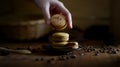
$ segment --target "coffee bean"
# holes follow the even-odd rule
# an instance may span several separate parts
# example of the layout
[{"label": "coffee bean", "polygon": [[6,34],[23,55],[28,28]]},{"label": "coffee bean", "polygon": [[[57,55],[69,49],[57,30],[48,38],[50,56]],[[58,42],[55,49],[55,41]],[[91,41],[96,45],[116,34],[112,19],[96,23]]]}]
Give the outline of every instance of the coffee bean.
[{"label": "coffee bean", "polygon": [[68,52],[67,55],[69,55],[73,54],[73,52]]},{"label": "coffee bean", "polygon": [[51,60],[47,60],[47,63],[51,63],[52,61]]},{"label": "coffee bean", "polygon": [[59,56],[59,60],[64,60],[62,61],[67,60],[66,57],[67,56]]},{"label": "coffee bean", "polygon": [[93,51],[95,51],[95,48],[90,49]]},{"label": "coffee bean", "polygon": [[79,48],[82,48],[81,44],[80,46],[79,44]]},{"label": "coffee bean", "polygon": [[91,52],[93,50],[89,49],[88,48],[87,52]]},{"label": "coffee bean", "polygon": [[107,50],[107,48],[105,47],[103,47],[103,50]]},{"label": "coffee bean", "polygon": [[120,51],[119,49],[116,49],[116,51]]},{"label": "coffee bean", "polygon": [[94,51],[95,51],[95,48],[89,48]]},{"label": "coffee bean", "polygon": [[100,53],[95,53],[95,56],[98,56],[99,54]]},{"label": "coffee bean", "polygon": [[70,58],[74,58],[73,59],[77,57],[76,55],[71,55]]},{"label": "coffee bean", "polygon": [[69,57],[66,57],[66,60],[69,60]]},{"label": "coffee bean", "polygon": [[97,50],[101,53],[103,51],[101,50]]},{"label": "coffee bean", "polygon": [[44,61],[44,58],[42,57],[39,59],[42,61]]},{"label": "coffee bean", "polygon": [[105,53],[105,50],[102,50],[99,52],[104,53]]},{"label": "coffee bean", "polygon": [[111,47],[106,48],[109,50],[110,50],[114,49]]},{"label": "coffee bean", "polygon": [[47,63],[54,64],[56,62],[54,61],[50,59],[49,60],[48,58]]},{"label": "coffee bean", "polygon": [[83,56],[84,54],[85,53],[81,53],[80,56]]},{"label": "coffee bean", "polygon": [[112,51],[110,50],[108,50],[107,53],[112,54]]},{"label": "coffee bean", "polygon": [[99,55],[99,51],[97,51],[97,53],[96,51],[94,55],[97,56]]},{"label": "coffee bean", "polygon": [[116,51],[112,51],[112,54],[117,54],[117,52]]}]

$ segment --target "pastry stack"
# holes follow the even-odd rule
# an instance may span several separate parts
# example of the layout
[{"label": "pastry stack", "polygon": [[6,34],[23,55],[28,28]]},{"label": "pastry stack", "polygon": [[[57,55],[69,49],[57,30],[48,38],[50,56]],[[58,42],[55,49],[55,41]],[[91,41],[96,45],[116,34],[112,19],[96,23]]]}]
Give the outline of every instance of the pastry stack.
[{"label": "pastry stack", "polygon": [[78,42],[69,42],[69,34],[64,32],[57,32],[53,34],[52,34],[51,38],[52,46],[54,49],[58,49],[62,50],[67,49],[78,49],[79,47]]},{"label": "pastry stack", "polygon": [[[62,50],[66,49],[64,50],[69,49],[78,49],[79,47],[78,42],[69,42],[69,34],[65,32],[60,32],[60,31],[65,29],[67,26],[66,20],[64,16],[61,14],[56,14],[52,16],[50,20],[51,24],[51,26],[56,30],[55,34],[54,32],[50,38],[51,42],[52,42],[52,46],[54,49],[58,49]],[[58,33],[58,31],[59,31],[59,32]]]}]

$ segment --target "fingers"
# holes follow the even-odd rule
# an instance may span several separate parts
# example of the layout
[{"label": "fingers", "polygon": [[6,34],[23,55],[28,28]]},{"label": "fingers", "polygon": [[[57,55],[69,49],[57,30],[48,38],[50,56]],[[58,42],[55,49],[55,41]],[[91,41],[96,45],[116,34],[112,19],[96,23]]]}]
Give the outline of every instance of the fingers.
[{"label": "fingers", "polygon": [[44,8],[42,8],[43,14],[45,19],[45,23],[48,24],[50,24],[50,14],[49,9],[49,5],[48,5]]},{"label": "fingers", "polygon": [[41,8],[44,16],[45,22],[46,24],[50,24],[50,14],[49,10],[50,4],[48,0],[35,0],[35,2],[38,6],[39,7]]},{"label": "fingers", "polygon": [[[52,14],[55,14],[55,11],[56,13],[62,13],[66,17],[67,23],[68,24],[68,28],[72,28],[72,17],[71,17],[71,13],[68,11],[68,9],[66,9],[66,7],[63,4],[63,3],[57,0],[35,0],[36,3],[37,3],[37,5],[42,8],[42,11],[45,19],[46,24],[50,24],[50,18]],[[51,5],[53,7],[54,6],[54,8],[52,10],[50,10]],[[55,9],[54,8],[55,8]],[[57,9],[56,9],[57,8]],[[50,12],[51,11],[51,12]]]},{"label": "fingers", "polygon": [[73,28],[72,23],[72,17],[70,12],[67,12],[66,15],[67,20],[69,28]]},{"label": "fingers", "polygon": [[66,17],[67,23],[69,28],[72,29],[73,28],[72,23],[72,18],[71,13],[67,11],[68,12],[64,12],[64,16]]},{"label": "fingers", "polygon": [[68,26],[70,29],[73,28],[72,23],[72,18],[71,14],[65,6],[61,3],[58,4],[60,5],[57,5],[61,11],[64,16],[66,17]]}]

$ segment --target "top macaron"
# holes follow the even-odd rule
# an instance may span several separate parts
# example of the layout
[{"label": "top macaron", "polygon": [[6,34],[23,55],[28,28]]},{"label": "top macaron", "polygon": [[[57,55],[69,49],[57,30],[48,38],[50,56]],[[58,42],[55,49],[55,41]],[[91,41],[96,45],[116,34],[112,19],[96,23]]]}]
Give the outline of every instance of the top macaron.
[{"label": "top macaron", "polygon": [[56,41],[54,42],[58,41],[56,42],[62,42],[70,40],[69,39],[69,34],[64,32],[59,32],[52,34],[52,41]]},{"label": "top macaron", "polygon": [[50,20],[51,24],[52,27],[56,30],[64,30],[67,26],[66,20],[64,16],[61,14],[56,14],[52,16]]}]

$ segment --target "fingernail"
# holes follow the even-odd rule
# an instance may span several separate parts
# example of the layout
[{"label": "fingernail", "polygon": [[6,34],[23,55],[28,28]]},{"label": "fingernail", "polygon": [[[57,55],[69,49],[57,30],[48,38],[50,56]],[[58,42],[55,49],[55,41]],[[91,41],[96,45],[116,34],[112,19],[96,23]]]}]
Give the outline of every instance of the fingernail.
[{"label": "fingernail", "polygon": [[74,28],[72,27],[74,26],[70,25],[70,29]]}]

